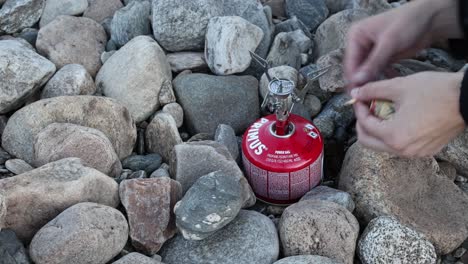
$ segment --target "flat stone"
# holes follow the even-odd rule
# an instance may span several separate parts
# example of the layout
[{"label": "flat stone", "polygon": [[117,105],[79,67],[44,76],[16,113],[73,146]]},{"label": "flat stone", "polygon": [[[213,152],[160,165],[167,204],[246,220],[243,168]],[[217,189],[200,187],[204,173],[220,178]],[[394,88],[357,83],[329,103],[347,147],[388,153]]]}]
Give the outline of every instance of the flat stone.
[{"label": "flat stone", "polygon": [[248,194],[248,198],[243,206],[245,208],[255,204],[255,197],[248,183],[239,167],[230,154],[225,146],[213,141],[199,141],[199,142],[183,143],[175,146],[172,155],[170,163],[170,172],[174,179],[181,183],[184,195],[190,187],[201,177],[215,171],[221,171],[227,175],[231,175],[241,182],[243,187],[242,193]]},{"label": "flat stone", "polygon": [[66,97],[56,97],[42,100],[28,105],[20,109],[10,118],[8,123],[2,136],[2,147],[11,154],[32,164],[33,158],[33,148],[36,135],[47,126],[52,123],[71,123],[88,127],[94,128],[103,132],[113,145],[119,159],[123,159],[131,154],[136,140],[136,127],[127,109],[120,105],[115,101],[109,98],[90,96],[70,96]]},{"label": "flat stone", "polygon": [[334,50],[345,47],[346,34],[350,27],[352,23],[361,19],[365,18],[369,16],[365,10],[359,9],[347,9],[349,10],[344,10],[331,16],[320,25],[315,32],[315,36],[314,40],[315,44],[315,48],[314,52],[315,58],[319,58],[328,53]]},{"label": "flat stone", "polygon": [[285,256],[302,255],[318,255],[328,257],[342,262],[345,264],[352,264],[354,259],[355,249],[359,231],[359,224],[355,217],[345,208],[333,202],[318,200],[305,200],[287,207],[282,216],[279,225],[279,232],[282,244],[283,251]]},{"label": "flat stone", "polygon": [[231,155],[234,160],[237,160],[239,156],[239,147],[238,147],[236,135],[234,129],[228,125],[220,124],[216,130],[214,140],[222,144],[227,148]]},{"label": "flat stone", "polygon": [[358,251],[360,260],[364,264],[380,262],[383,263],[403,263],[426,264],[436,264],[437,256],[433,245],[421,234],[408,227],[401,224],[394,217],[382,216],[372,220],[364,231],[359,241]]},{"label": "flat stone", "polygon": [[151,35],[151,23],[150,18],[151,6],[150,1],[134,1],[122,8],[116,11],[112,19],[111,26],[111,38],[117,46],[117,47],[121,47],[137,36],[146,35]]},{"label": "flat stone", "polygon": [[318,186],[313,189],[307,193],[302,197],[300,201],[309,200],[319,200],[333,202],[346,208],[351,212],[353,212],[355,208],[354,202],[349,194],[345,192],[338,190],[325,186]]},{"label": "flat stone", "polygon": [[[294,68],[290,66],[284,65],[281,66],[273,67],[268,70],[269,75],[273,78],[284,79],[290,80],[296,84],[298,83],[298,71]],[[265,98],[269,91],[269,83],[268,79],[265,74],[263,74],[260,80],[259,91],[262,98]]]},{"label": "flat stone", "polygon": [[446,161],[452,164],[460,174],[468,176],[468,148],[466,144],[468,143],[468,131],[467,129],[456,138],[454,139],[441,150],[435,157],[440,160]]},{"label": "flat stone", "polygon": [[162,107],[162,112],[166,113],[172,116],[173,117],[176,124],[177,128],[179,128],[183,125],[184,115],[183,109],[178,103],[174,102],[175,103],[171,103],[164,105],[163,109]]},{"label": "flat stone", "polygon": [[115,207],[119,204],[118,191],[118,187],[113,179],[94,169],[83,166],[80,160],[76,158],[69,158],[48,164],[39,168],[17,176],[0,180],[0,189],[5,190],[1,193],[4,197],[6,206],[6,214],[4,224],[1,226],[14,230],[20,239],[24,242],[28,242],[39,229],[67,208],[79,202],[90,201]]},{"label": "flat stone", "polygon": [[8,112],[16,109],[27,101],[31,97],[50,79],[55,72],[56,68],[54,64],[16,40],[4,40],[0,42],[0,79],[2,80],[0,83],[0,114],[4,114]]},{"label": "flat stone", "polygon": [[87,17],[92,19],[99,23],[100,23],[109,17],[113,17],[113,16],[115,12],[123,7],[123,5],[120,0],[88,0],[89,5],[87,9],[85,11],[83,15],[85,17]]},{"label": "flat stone", "polygon": [[329,12],[324,0],[285,0],[286,15],[290,18],[294,16],[298,17],[307,27],[309,31],[315,30],[328,16]]},{"label": "flat stone", "polygon": [[243,186],[239,177],[234,177],[221,171],[216,171],[199,178],[186,193],[181,201],[177,203],[174,210],[176,217],[176,224],[185,239],[192,240],[202,240],[212,235],[217,231],[221,229],[234,220],[249,197],[250,193],[246,194],[242,193]]},{"label": "flat stone", "polygon": [[346,84],[344,77],[342,65],[343,65],[344,49],[338,49],[320,57],[317,61],[317,66],[320,68],[325,68],[331,66],[331,67],[326,74],[322,75],[319,79],[320,88],[328,92],[339,92],[343,91]]},{"label": "flat stone", "polygon": [[107,39],[106,33],[101,25],[91,19],[83,17],[64,16],[60,16],[39,30],[36,46],[38,52],[53,62],[57,68],[61,68],[67,64],[81,64],[94,78],[101,66],[100,56],[104,50]]},{"label": "flat stone", "polygon": [[142,264],[161,264],[161,262],[149,257],[139,253],[134,252],[129,254],[128,254],[121,258],[117,261],[112,263],[113,264],[137,264],[135,263]]},{"label": "flat stone", "polygon": [[94,81],[92,77],[82,65],[78,64],[69,64],[64,66],[48,81],[47,85],[43,88],[41,98],[48,98],[60,96],[85,95],[93,95],[96,91],[96,87]]},{"label": "flat stone", "polygon": [[416,159],[398,158],[389,154],[375,152],[367,149],[358,144],[353,144],[346,154],[339,178],[339,188],[351,194],[356,205],[355,214],[363,225],[376,217],[386,215],[394,216],[403,224],[408,225],[417,231],[425,235],[434,246],[439,254],[446,254],[456,249],[468,236],[468,197],[453,182],[443,175],[439,174],[439,168],[434,158]]},{"label": "flat stone", "polygon": [[43,27],[52,21],[57,17],[61,15],[65,15],[74,16],[82,14],[88,6],[88,0],[46,0],[44,10],[43,10],[39,25],[41,28]]},{"label": "flat stone", "polygon": [[8,170],[17,175],[25,173],[34,169],[33,167],[23,160],[19,159],[10,159],[5,162],[5,166]]},{"label": "flat stone", "polygon": [[5,33],[9,34],[21,31],[22,29],[31,27],[38,22],[41,17],[44,7],[46,1],[42,0],[6,0],[1,7],[0,12],[0,34]]},{"label": "flat stone", "polygon": [[116,177],[121,174],[122,167],[121,163],[114,149],[112,144],[106,136],[99,130],[91,128],[68,123],[53,123],[44,128],[35,138],[34,147],[34,156],[32,164],[37,167],[43,166],[48,163],[71,157],[75,157],[80,158],[85,166],[93,168],[103,173],[112,177]]},{"label": "flat stone", "polygon": [[302,30],[297,30],[292,32],[282,32],[277,35],[276,36],[269,53],[266,59],[272,67],[287,65],[292,67],[298,70],[302,64],[301,53],[307,53],[309,49],[313,48],[313,42],[304,34]]},{"label": "flat stone", "polygon": [[155,115],[151,122],[146,129],[145,139],[147,151],[151,153],[159,153],[162,157],[164,161],[169,161],[171,153],[175,146],[182,143],[182,140],[178,131],[176,122],[172,116],[166,113],[162,112]]},{"label": "flat stone", "polygon": [[223,1],[213,0],[186,1],[162,0],[152,0],[152,25],[155,38],[159,44],[167,50],[172,51],[190,51],[204,49],[206,29],[210,18],[223,15]]},{"label": "flat stone", "polygon": [[214,76],[194,73],[177,77],[173,82],[177,100],[184,110],[186,124],[192,134],[196,134],[201,132],[213,134],[219,124],[226,124],[232,126],[237,133],[241,133],[252,123],[259,117],[258,81],[253,76]]},{"label": "flat stone", "polygon": [[2,229],[0,232],[0,259],[2,264],[29,264],[31,263],[26,250],[23,244],[18,239],[14,231],[7,229]]},{"label": "flat stone", "polygon": [[136,122],[144,121],[160,107],[158,96],[165,81],[171,81],[172,77],[170,67],[166,59],[164,52],[155,40],[147,36],[139,36],[133,39],[109,58],[99,72],[96,78],[96,84],[106,97],[114,98],[123,105],[128,108]]},{"label": "flat stone", "polygon": [[121,201],[125,208],[129,220],[130,230],[130,237],[132,241],[132,245],[138,250],[150,255],[157,253],[163,244],[176,234],[175,217],[173,212],[174,206],[181,197],[181,187],[179,183],[169,178],[161,178],[139,179],[126,180],[121,183],[119,189]]},{"label": "flat stone", "polygon": [[269,264],[277,260],[279,253],[279,245],[278,236],[273,222],[267,217],[259,213],[252,211],[242,210],[234,221],[208,238],[200,241],[186,240],[180,234],[167,242],[160,252],[164,263],[169,264],[191,264],[214,263],[232,264],[245,263]]},{"label": "flat stone", "polygon": [[156,169],[159,168],[162,162],[162,157],[158,154],[156,153],[152,153],[154,154],[142,155],[135,155],[127,157],[126,159],[122,161],[122,166],[123,168],[133,170],[131,171],[143,170],[150,174]]},{"label": "flat stone", "polygon": [[81,263],[88,263],[105,264],[118,254],[124,247],[128,237],[128,224],[123,214],[118,210],[108,206],[89,202],[84,202],[72,206],[64,211],[38,231],[34,237],[30,245],[30,252],[32,260],[38,264]]},{"label": "flat stone", "polygon": [[332,259],[325,257],[314,255],[301,255],[299,256],[294,256],[285,258],[277,261],[272,264],[342,264],[342,262]]},{"label": "flat stone", "polygon": [[[215,17],[211,18],[208,24],[207,29],[205,45],[205,57],[208,65],[212,72],[218,75],[228,75],[243,72],[249,67],[252,59],[250,53],[255,51],[263,37],[264,33],[259,27],[238,16],[226,16],[222,17]],[[231,47],[237,47],[235,49]]]},{"label": "flat stone", "polygon": [[208,69],[208,66],[205,59],[205,54],[202,52],[179,52],[175,53],[171,53],[167,54],[167,59],[172,71],[175,72],[181,72],[185,70],[200,71]]}]

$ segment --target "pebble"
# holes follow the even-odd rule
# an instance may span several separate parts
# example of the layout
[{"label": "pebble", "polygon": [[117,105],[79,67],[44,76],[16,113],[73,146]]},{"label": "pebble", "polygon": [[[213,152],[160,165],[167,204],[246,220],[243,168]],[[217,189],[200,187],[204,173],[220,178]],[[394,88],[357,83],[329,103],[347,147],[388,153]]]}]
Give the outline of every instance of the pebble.
[{"label": "pebble", "polygon": [[128,157],[124,160],[122,162],[122,166],[124,169],[128,169],[133,171],[142,170],[149,174],[150,174],[154,171],[159,168],[162,162],[162,158],[159,154],[155,153],[151,154],[145,155],[133,155]]},{"label": "pebble", "polygon": [[41,28],[43,27],[52,21],[57,17],[61,15],[67,15],[74,16],[82,14],[88,6],[88,0],[45,0],[45,5],[39,24]]},{"label": "pebble", "polygon": [[327,73],[323,75],[318,79],[319,83],[321,89],[328,92],[342,92],[346,84],[343,70],[342,66],[344,54],[344,49],[338,49],[327,54],[321,57],[317,61],[317,66],[320,68],[332,67],[327,71]]},{"label": "pebble", "polygon": [[30,44],[35,47],[38,34],[38,29],[34,28],[24,28],[20,33],[14,34],[19,38],[21,38],[25,40]]},{"label": "pebble", "polygon": [[170,178],[170,174],[168,170],[164,168],[159,168],[150,175],[150,178],[153,178],[166,177]]},{"label": "pebble", "polygon": [[458,248],[453,254],[453,257],[457,258],[461,258],[467,251],[467,249],[462,247]]},{"label": "pebble", "polygon": [[161,154],[163,160],[166,161],[170,160],[171,156],[173,150],[175,145],[183,143],[178,131],[176,122],[173,117],[169,114],[165,112],[160,112],[155,115],[151,122],[146,129],[145,138],[146,148],[148,152],[153,153],[157,152]]},{"label": "pebble", "polygon": [[307,52],[311,48],[313,48],[313,42],[304,34],[302,30],[298,30],[290,32],[284,32],[277,34],[266,59],[272,67],[286,65],[292,67],[298,70],[302,64],[301,54]]},{"label": "pebble", "polygon": [[62,67],[48,82],[46,86],[42,89],[41,99],[54,97],[61,96],[84,95],[93,95],[96,91],[96,87],[94,81],[92,77],[82,65],[78,64],[69,64]]},{"label": "pebble", "polygon": [[10,159],[5,162],[5,166],[8,170],[17,175],[25,173],[34,169],[34,168],[25,161],[20,159]]},{"label": "pebble", "polygon": [[116,11],[122,8],[123,6],[120,0],[88,0],[89,5],[87,9],[85,11],[83,15],[85,17],[87,17],[92,19],[99,23],[100,23],[109,17],[112,17]]},{"label": "pebble", "polygon": [[167,54],[167,59],[172,71],[177,73],[185,70],[200,71],[207,70],[208,66],[205,59],[205,54],[202,52],[177,52],[175,53],[171,53]]},{"label": "pebble", "polygon": [[457,182],[464,183],[468,182],[468,179],[466,177],[459,175],[457,175],[455,181]]},{"label": "pebble", "polygon": [[121,258],[117,261],[112,263],[113,264],[161,264],[161,262],[156,260],[156,259],[148,257],[144,255],[139,253],[134,252],[129,254],[128,254]]},{"label": "pebble", "polygon": [[300,201],[309,200],[320,200],[333,202],[346,208],[352,213],[355,208],[355,204],[350,194],[342,191],[325,186],[318,186],[307,193],[302,197]]},{"label": "pebble", "polygon": [[179,128],[183,125],[184,115],[183,109],[178,103],[174,102],[175,103],[170,103],[163,106],[162,111],[163,112],[170,114],[173,117],[176,124],[176,127]]},{"label": "pebble", "polygon": [[10,34],[18,32],[25,28],[29,28],[38,22],[42,14],[45,5],[45,1],[41,0],[6,0],[4,4],[1,6],[0,13],[0,35],[6,34]]},{"label": "pebble", "polygon": [[293,17],[287,20],[283,21],[279,23],[275,26],[275,36],[280,33],[283,32],[292,32],[298,30],[302,30],[305,35],[311,39],[312,39],[312,36],[309,30],[305,24],[295,16],[293,16]]},{"label": "pebble", "polygon": [[342,262],[329,258],[321,256],[313,255],[298,255],[300,256],[295,256],[284,258],[273,263],[274,264],[341,264]]},{"label": "pebble", "polygon": [[150,18],[151,6],[150,1],[134,1],[122,8],[116,11],[113,17],[111,24],[111,38],[118,47],[122,47],[131,40],[136,37],[142,35],[151,35],[151,24]]},{"label": "pebble", "polygon": [[215,133],[214,140],[226,146],[234,160],[237,160],[239,156],[239,149],[235,132],[233,128],[228,125],[222,124],[220,124],[217,128]]},{"label": "pebble", "polygon": [[329,12],[324,0],[286,0],[285,3],[286,13],[289,18],[295,16],[303,22],[307,27],[309,31],[314,31],[328,16]]},{"label": "pebble", "polygon": [[306,94],[304,101],[304,105],[307,109],[309,112],[309,114],[312,118],[316,116],[320,113],[322,106],[321,102],[319,98],[315,96],[310,94]]},{"label": "pebble", "polygon": [[142,179],[147,178],[147,173],[143,170],[140,170],[136,171],[130,174],[127,179]]}]

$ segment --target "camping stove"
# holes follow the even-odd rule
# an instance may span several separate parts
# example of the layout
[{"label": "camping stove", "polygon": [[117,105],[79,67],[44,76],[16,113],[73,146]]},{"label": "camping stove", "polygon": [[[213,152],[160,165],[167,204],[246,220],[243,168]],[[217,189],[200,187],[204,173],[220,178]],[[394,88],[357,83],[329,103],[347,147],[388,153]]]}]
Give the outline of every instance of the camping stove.
[{"label": "camping stove", "polygon": [[248,128],[243,137],[242,146],[242,156],[247,178],[258,199],[271,204],[287,205],[295,202],[311,189],[320,183],[323,173],[323,143],[320,133],[316,127],[306,119],[291,113],[294,103],[300,100],[295,93],[295,84],[290,80],[271,78],[267,75],[269,81],[269,92],[261,106],[268,106],[269,110],[275,113],[259,119]]}]

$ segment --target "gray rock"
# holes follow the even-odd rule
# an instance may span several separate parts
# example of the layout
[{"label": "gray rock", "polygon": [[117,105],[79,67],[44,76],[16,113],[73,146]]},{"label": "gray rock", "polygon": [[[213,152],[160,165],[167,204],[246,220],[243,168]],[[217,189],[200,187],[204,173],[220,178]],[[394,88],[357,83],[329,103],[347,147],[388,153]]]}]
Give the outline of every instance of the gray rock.
[{"label": "gray rock", "polygon": [[345,208],[333,202],[318,200],[305,200],[287,207],[282,216],[279,225],[279,232],[282,244],[283,251],[285,256],[302,255],[307,254],[324,256],[349,264],[353,263],[356,244],[359,232],[359,224],[355,217]]},{"label": "gray rock", "polygon": [[20,33],[14,34],[19,38],[21,38],[25,40],[30,44],[35,47],[38,33],[38,29],[32,28],[25,28],[27,29],[23,29]]},{"label": "gray rock", "polygon": [[2,136],[2,147],[11,154],[32,164],[33,158],[33,149],[35,137],[39,132],[51,123],[71,123],[94,128],[103,132],[113,145],[115,151],[121,160],[131,154],[136,140],[136,127],[127,109],[108,98],[91,96],[70,96],[66,97],[56,97],[42,100],[28,105],[19,110],[10,118],[8,123]]},{"label": "gray rock", "polygon": [[0,232],[0,259],[2,264],[29,264],[31,263],[24,246],[18,239],[16,235],[13,230],[7,229],[2,229]]},{"label": "gray rock", "polygon": [[223,1],[211,0],[187,1],[165,0],[152,0],[152,23],[154,35],[159,44],[167,50],[172,51],[197,50],[203,49],[205,40],[206,29],[210,18],[217,16],[221,16],[223,11]]},{"label": "gray rock", "polygon": [[434,245],[438,253],[446,254],[456,249],[468,236],[468,197],[450,180],[439,172],[438,165],[434,158],[414,159],[399,158],[389,154],[375,152],[367,149],[358,144],[354,144],[348,150],[345,157],[339,178],[339,188],[351,194],[356,206],[354,213],[363,225],[378,216],[389,215],[395,216],[402,224],[408,225],[425,235],[428,240]]},{"label": "gray rock", "polygon": [[[262,5],[255,0],[230,0],[224,2],[223,16],[239,16],[243,18],[262,29],[263,33],[263,38],[255,52],[262,57],[266,57],[271,43],[273,32],[273,26],[270,22]],[[255,65],[253,68],[255,69]]]},{"label": "gray rock", "polygon": [[205,239],[224,227],[232,221],[238,214],[249,195],[242,194],[242,184],[239,178],[234,177],[221,171],[216,171],[199,178],[186,193],[182,200],[177,203],[174,210],[176,217],[176,224],[186,240],[201,240]]},{"label": "gray rock", "polygon": [[94,202],[115,207],[119,204],[118,187],[115,181],[111,178],[94,169],[83,166],[80,160],[76,158],[69,158],[48,164],[32,171],[13,177],[0,180],[0,188],[4,197],[6,208],[5,220],[2,227],[14,230],[20,239],[24,242],[28,242],[39,229],[67,208],[77,203],[88,201]]},{"label": "gray rock", "polygon": [[2,80],[0,83],[0,114],[6,113],[19,107],[45,84],[54,73],[56,69],[54,64],[27,47],[20,42],[13,40],[4,40],[0,42],[0,79]]},{"label": "gray rock", "polygon": [[275,26],[275,36],[280,33],[283,32],[292,32],[298,30],[302,30],[305,35],[312,40],[312,36],[308,29],[301,20],[300,20],[295,16],[293,16],[293,17],[280,23]]},{"label": "gray rock", "polygon": [[208,238],[201,241],[197,241],[185,240],[180,234],[167,242],[160,252],[164,262],[168,264],[193,264],[212,263],[235,264],[247,264],[251,263],[262,264],[269,264],[273,262],[278,258],[279,250],[279,242],[275,227],[271,220],[267,217],[257,212],[242,210],[234,221]]},{"label": "gray rock", "polygon": [[25,173],[34,169],[33,167],[23,160],[19,159],[10,159],[5,162],[5,166],[8,170],[17,175]]},{"label": "gray rock", "polygon": [[166,113],[172,116],[173,117],[176,124],[177,128],[179,128],[183,125],[184,115],[183,109],[178,103],[174,102],[175,103],[171,103],[164,105],[163,109],[162,107],[162,112]]},{"label": "gray rock", "polygon": [[87,127],[66,123],[53,123],[44,128],[36,137],[34,143],[34,156],[32,164],[37,167],[39,167],[51,162],[71,157],[75,157],[80,158],[85,166],[97,169],[101,172],[112,177],[116,177],[121,174],[122,167],[119,158],[115,152],[112,144],[106,136],[99,130]]},{"label": "gray rock", "polygon": [[392,8],[388,1],[384,0],[353,0],[354,3],[353,8],[356,9],[361,9],[366,10],[369,14],[374,15],[387,11]]},{"label": "gray rock", "polygon": [[172,83],[170,80],[165,80],[162,85],[161,90],[159,94],[159,103],[163,106],[171,103],[175,103],[176,102],[176,98],[173,90]]},{"label": "gray rock", "polygon": [[150,178],[155,178],[166,177],[170,178],[170,174],[168,170],[169,169],[162,168],[160,168],[156,170],[150,175]]},{"label": "gray rock", "polygon": [[112,17],[108,17],[101,22],[100,23],[104,29],[106,33],[109,38],[111,37],[111,29]]},{"label": "gray rock", "polygon": [[433,245],[421,234],[408,227],[401,224],[394,217],[382,216],[372,220],[366,228],[360,239],[358,250],[360,259],[363,264],[386,263],[403,263],[426,264],[436,264],[437,256]]},{"label": "gray rock", "polygon": [[271,8],[272,12],[272,16],[278,18],[284,18],[286,17],[286,13],[284,5],[285,1],[286,0],[265,0],[261,2],[266,6],[268,6]]},{"label": "gray rock", "polygon": [[322,103],[323,104],[327,102],[333,95],[332,93],[321,89],[320,85],[318,81],[318,80],[311,81],[311,79],[314,75],[313,73],[317,71],[319,69],[318,65],[314,64],[310,64],[304,67],[303,67],[299,70],[300,76],[306,79],[307,93],[315,96],[319,98]]},{"label": "gray rock", "polygon": [[122,166],[123,168],[133,170],[131,171],[143,170],[147,173],[150,174],[154,171],[159,168],[162,162],[162,158],[159,154],[155,153],[151,154],[145,155],[135,155],[128,157],[124,160],[122,162]]},{"label": "gray rock", "polygon": [[167,59],[170,65],[173,72],[181,72],[185,70],[200,71],[208,69],[208,66],[205,60],[205,54],[202,52],[179,52],[175,53],[171,53],[167,54]]},{"label": "gray rock", "polygon": [[74,16],[82,14],[88,6],[88,0],[46,0],[44,10],[41,17],[39,25],[41,28],[43,27],[52,21],[57,17],[61,15],[65,15]]},{"label": "gray rock", "polygon": [[223,17],[215,17],[211,18],[208,24],[207,29],[205,45],[205,57],[208,65],[212,72],[218,75],[228,75],[245,71],[250,65],[252,58],[249,52],[254,52],[262,39],[264,34],[260,28],[240,17],[236,16],[225,16]]},{"label": "gray rock", "polygon": [[303,32],[302,30],[298,30],[291,32],[283,32],[276,35],[275,39],[272,45],[269,53],[267,57],[267,60],[272,67],[280,66],[285,65],[290,66],[296,69],[300,68],[302,64],[301,53],[306,53],[309,49],[313,47],[312,42]]},{"label": "gray rock", "polygon": [[325,186],[318,186],[307,193],[302,197],[300,201],[309,200],[320,200],[333,202],[346,208],[351,212],[353,212],[355,208],[354,202],[349,194],[345,192],[338,190]]},{"label": "gray rock", "polygon": [[0,147],[0,164],[4,165],[6,161],[12,158],[10,154],[6,152],[3,148]]},{"label": "gray rock", "polygon": [[277,261],[272,264],[342,264],[342,262],[332,259],[325,257],[314,255],[300,255],[298,256],[294,256],[285,258]]},{"label": "gray rock", "polygon": [[136,122],[144,121],[160,107],[158,96],[162,88],[164,82],[172,79],[170,67],[166,59],[164,52],[155,40],[147,36],[140,36],[133,39],[108,59],[99,72],[96,78],[96,84],[106,97],[114,98],[128,108]]},{"label": "gray rock", "polygon": [[39,30],[36,46],[38,52],[51,60],[59,68],[69,64],[81,64],[94,77],[102,65],[100,60],[100,56],[104,50],[107,39],[106,33],[101,25],[91,19],[83,17],[64,16],[60,16]]},{"label": "gray rock", "polygon": [[123,7],[123,5],[120,0],[88,0],[89,5],[87,9],[85,11],[83,15],[85,17],[91,18],[92,19],[99,23],[103,21],[107,18],[113,16],[115,12]]},{"label": "gray rock", "polygon": [[175,204],[181,199],[181,187],[179,183],[169,178],[152,178],[150,179],[135,179],[123,181],[120,185],[119,192],[122,203],[125,208],[129,220],[130,230],[130,237],[134,248],[148,255],[152,255],[158,252],[164,243],[175,235],[176,231],[174,209]]},{"label": "gray rock", "polygon": [[355,6],[355,0],[325,0],[325,3],[329,11],[330,15],[340,12],[346,9],[353,9]]},{"label": "gray rock", "polygon": [[117,183],[121,183],[124,179],[125,180],[129,179],[131,174],[133,174],[133,170],[123,169],[119,177],[115,179]]},{"label": "gray rock", "polygon": [[231,155],[234,160],[237,160],[239,156],[239,149],[238,147],[236,135],[234,129],[228,125],[222,124],[220,124],[217,128],[215,134],[214,140],[226,146]]},{"label": "gray rock", "polygon": [[102,53],[100,59],[101,57],[101,60],[102,64],[106,64],[105,63],[114,53],[115,55],[116,50],[111,50],[113,51],[105,52]]},{"label": "gray rock", "polygon": [[459,173],[463,175],[468,176],[468,155],[467,157],[468,151],[468,130],[466,130],[442,149],[436,156],[437,159],[449,162],[454,166]]},{"label": "gray rock", "polygon": [[258,81],[253,76],[214,76],[203,74],[191,74],[181,76],[175,79],[173,83],[175,92],[179,103],[184,110],[186,124],[192,134],[203,132],[213,134],[216,128],[220,124],[227,124],[234,128],[237,133],[241,133],[253,122],[259,117]]},{"label": "gray rock", "polygon": [[[281,66],[273,67],[268,70],[269,75],[273,78],[283,79],[287,79],[293,81],[297,86],[298,82],[298,71],[294,68],[290,66],[284,65]],[[261,90],[259,92],[262,98],[265,98],[269,91],[269,83],[268,79],[265,74],[263,74],[260,80],[259,90]]]},{"label": "gray rock", "polygon": [[346,84],[343,71],[342,64],[343,66],[344,49],[338,49],[324,55],[317,60],[317,66],[320,68],[324,68],[332,66],[327,72],[326,74],[322,75],[319,79],[320,88],[325,91],[330,92],[339,92],[343,91]]},{"label": "gray rock", "polygon": [[84,67],[78,64],[69,64],[62,67],[49,81],[42,91],[41,98],[49,98],[58,96],[79,95],[93,95],[96,91],[96,87],[93,79]]},{"label": "gray rock", "polygon": [[45,4],[45,0],[8,0],[1,6],[0,13],[0,34],[5,33],[9,34],[13,33],[18,32],[25,28],[32,27],[35,23],[39,21]]},{"label": "gray rock", "polygon": [[295,16],[304,23],[307,27],[309,31],[315,30],[328,16],[329,12],[324,0],[286,0],[285,3],[286,13],[290,18]]},{"label": "gray rock", "polygon": [[331,99],[329,101],[321,112],[313,121],[317,128],[321,131],[325,138],[329,138],[333,136],[334,131],[339,128],[347,129],[351,125],[355,118],[353,108],[343,104],[351,98],[347,94],[343,93],[335,96]]},{"label": "gray rock", "polygon": [[194,135],[187,140],[187,142],[193,142],[206,141],[210,141],[214,140],[213,136],[212,134],[204,133],[199,133]]},{"label": "gray rock", "polygon": [[147,151],[151,153],[160,153],[164,161],[169,161],[171,153],[175,145],[183,143],[178,131],[176,122],[173,117],[169,114],[162,112],[155,115],[151,122],[148,126],[146,130],[145,138],[146,146]]},{"label": "gray rock", "polygon": [[440,169],[440,173],[444,175],[449,179],[453,181],[456,179],[457,175],[457,171],[454,165],[449,162],[440,161],[438,164]]},{"label": "gray rock", "polygon": [[320,25],[317,29],[314,40],[315,44],[315,48],[314,52],[315,58],[319,58],[324,55],[334,50],[345,47],[346,34],[350,27],[352,23],[359,20],[369,16],[365,10],[359,9],[348,9],[335,14],[331,16]]},{"label": "gray rock", "polygon": [[242,172],[237,164],[232,158],[229,152],[225,146],[213,141],[201,141],[176,145],[172,154],[170,165],[170,172],[174,179],[180,182],[184,193],[197,181],[200,177],[215,171],[221,171],[227,175],[231,175],[241,182],[243,187],[242,193],[248,195],[248,198],[243,206],[245,208],[255,204],[255,197],[247,181],[244,177]]},{"label": "gray rock", "polygon": [[135,263],[142,264],[161,264],[161,262],[154,259],[146,256],[142,254],[134,252],[133,252],[129,254],[128,254],[121,258],[117,261],[112,263],[113,264],[137,264]]},{"label": "gray rock", "polygon": [[418,55],[418,59],[428,60],[430,63],[438,67],[446,69],[453,71],[457,71],[461,69],[464,65],[464,62],[461,60],[457,60],[454,58],[447,52],[441,49],[430,48],[424,50]]},{"label": "gray rock", "polygon": [[86,202],[74,205],[68,208],[42,228],[38,232],[34,237],[30,245],[30,252],[32,260],[38,264],[81,263],[88,263],[105,264],[118,254],[124,247],[128,237],[128,224],[123,214],[119,211],[111,207],[95,203]]},{"label": "gray rock", "polygon": [[116,11],[113,17],[111,24],[111,38],[118,47],[124,46],[128,42],[132,39],[138,36],[143,35],[151,35],[150,14],[151,10],[151,6],[149,1],[133,1],[133,2],[122,8]]},{"label": "gray rock", "polygon": [[306,94],[304,101],[304,105],[309,112],[309,114],[311,117],[315,117],[316,116],[320,113],[322,106],[321,102],[319,98],[311,94]]}]

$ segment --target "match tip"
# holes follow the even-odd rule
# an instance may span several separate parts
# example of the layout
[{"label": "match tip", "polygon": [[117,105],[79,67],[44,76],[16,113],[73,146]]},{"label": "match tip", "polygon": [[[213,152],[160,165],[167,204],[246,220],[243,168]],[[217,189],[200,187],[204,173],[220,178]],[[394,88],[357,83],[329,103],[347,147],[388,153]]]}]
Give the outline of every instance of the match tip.
[{"label": "match tip", "polygon": [[357,102],[357,99],[355,98],[353,98],[343,104],[346,106],[351,105],[352,105]]}]

